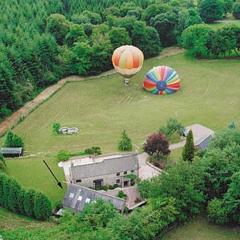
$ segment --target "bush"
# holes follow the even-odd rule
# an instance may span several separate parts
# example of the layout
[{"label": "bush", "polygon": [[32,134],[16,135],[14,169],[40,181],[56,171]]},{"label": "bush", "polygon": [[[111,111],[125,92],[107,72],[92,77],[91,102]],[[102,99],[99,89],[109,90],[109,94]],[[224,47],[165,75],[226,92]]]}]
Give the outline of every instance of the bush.
[{"label": "bush", "polygon": [[234,3],[233,8],[233,15],[236,19],[240,19],[240,2],[238,1]]},{"label": "bush", "polygon": [[86,154],[91,155],[95,155],[96,156],[97,155],[101,155],[102,154],[101,149],[101,148],[97,146],[93,146],[93,147],[85,149],[84,152]]},{"label": "bush", "polygon": [[24,144],[21,138],[22,137],[20,137],[12,132],[13,131],[8,131],[5,137],[4,142],[4,146],[7,147],[24,147]]},{"label": "bush", "polygon": [[54,134],[60,134],[59,129],[60,131],[61,126],[60,123],[56,122],[52,124],[52,130]]},{"label": "bush", "polygon": [[208,219],[214,223],[219,224],[224,224],[228,222],[228,213],[223,201],[224,200],[222,200],[215,198],[209,202],[208,205],[207,209],[208,215]]},{"label": "bush", "polygon": [[59,161],[65,161],[69,160],[70,156],[71,156],[70,152],[64,150],[60,150],[57,155],[58,162]]},{"label": "bush", "polygon": [[118,144],[118,149],[121,151],[131,151],[133,147],[132,148],[132,143],[130,138],[128,136],[125,130],[122,133],[121,139],[120,140]]},{"label": "bush", "polygon": [[182,136],[185,128],[184,127],[182,124],[175,119],[173,118],[171,118],[167,120],[167,122],[166,126],[162,127],[161,127],[159,131],[163,133],[168,137],[169,137],[173,134],[176,133],[180,136]]},{"label": "bush", "polygon": [[122,190],[120,190],[117,195],[117,197],[125,199],[127,196]]}]

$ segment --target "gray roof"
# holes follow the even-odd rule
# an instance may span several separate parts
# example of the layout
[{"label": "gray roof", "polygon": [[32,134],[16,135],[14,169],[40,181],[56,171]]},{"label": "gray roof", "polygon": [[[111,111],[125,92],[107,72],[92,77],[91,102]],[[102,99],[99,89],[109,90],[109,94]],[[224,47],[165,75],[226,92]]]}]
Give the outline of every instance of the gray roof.
[{"label": "gray roof", "polygon": [[96,162],[94,163],[82,165],[72,166],[70,168],[72,179],[81,179],[112,174],[119,172],[122,172],[132,170],[137,170],[139,169],[138,158],[137,153],[129,153],[127,154],[123,154],[116,157],[111,158],[107,157],[101,161],[100,162],[96,160]]},{"label": "gray roof", "polygon": [[65,194],[64,198],[64,202],[63,204],[64,208],[70,208],[74,210],[75,212],[82,211],[84,207],[87,203],[90,203],[96,201],[97,199],[101,199],[105,201],[108,201],[114,205],[116,209],[121,210],[123,210],[125,206],[125,200],[117,197],[111,196],[103,192],[96,191],[79,185],[72,184],[68,184],[67,191]]},{"label": "gray roof", "polygon": [[206,135],[204,136],[198,140],[195,144],[195,146],[196,146],[203,150],[207,148],[211,139],[213,138],[212,135]]},{"label": "gray roof", "polygon": [[9,148],[11,147],[7,148],[8,147],[4,148],[1,148],[0,151],[2,154],[22,154],[23,149],[21,147],[17,148]]}]

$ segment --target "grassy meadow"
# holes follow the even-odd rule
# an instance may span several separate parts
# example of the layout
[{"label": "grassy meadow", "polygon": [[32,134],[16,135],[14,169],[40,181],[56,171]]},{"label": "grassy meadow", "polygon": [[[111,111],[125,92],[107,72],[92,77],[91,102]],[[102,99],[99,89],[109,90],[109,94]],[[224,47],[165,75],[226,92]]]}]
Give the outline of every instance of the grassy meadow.
[{"label": "grassy meadow", "polygon": [[[172,57],[150,59],[145,61],[142,71],[132,78],[130,86],[125,87],[119,74],[69,83],[47,101],[41,105],[13,130],[23,138],[26,150],[26,157],[7,161],[8,172],[25,186],[35,188],[47,194],[53,202],[62,199],[64,191],[56,187],[56,183],[42,162],[44,158],[50,165],[60,180],[64,180],[63,170],[57,167],[56,153],[60,150],[79,151],[92,146],[100,146],[105,153],[117,151],[117,145],[121,132],[125,129],[131,138],[136,149],[140,148],[147,135],[159,129],[172,116],[186,125],[199,123],[216,130],[223,128],[232,120],[240,123],[240,99],[239,95],[240,81],[240,60],[197,60],[186,57],[183,53]],[[148,70],[157,65],[167,65],[176,69],[181,78],[182,89],[173,95],[159,96],[150,94],[142,89],[142,82],[145,74]],[[81,130],[79,134],[71,136],[53,135],[51,126],[55,122],[59,122],[62,126],[77,127]],[[181,152],[176,150],[172,157],[174,161]]]},{"label": "grassy meadow", "polygon": [[236,227],[235,228],[223,226],[219,226],[209,223],[205,218],[199,217],[193,220],[192,220],[184,225],[178,227],[169,232],[162,240],[236,240],[240,239],[240,229]]}]

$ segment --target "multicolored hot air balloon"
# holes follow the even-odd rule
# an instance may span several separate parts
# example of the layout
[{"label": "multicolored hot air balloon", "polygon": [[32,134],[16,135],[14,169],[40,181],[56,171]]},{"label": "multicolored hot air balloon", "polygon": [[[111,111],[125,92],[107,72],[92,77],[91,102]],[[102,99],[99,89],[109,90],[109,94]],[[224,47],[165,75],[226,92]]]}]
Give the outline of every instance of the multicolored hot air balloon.
[{"label": "multicolored hot air balloon", "polygon": [[112,56],[112,62],[115,69],[115,70],[125,78],[124,83],[125,81],[125,85],[128,85],[129,81],[129,77],[130,78],[138,72],[142,67],[144,59],[144,56],[141,50],[136,47],[128,45],[127,45],[119,47],[115,50]]},{"label": "multicolored hot air balloon", "polygon": [[143,85],[144,89],[154,94],[164,95],[165,94],[170,94],[175,92],[180,89],[180,80],[178,75],[176,71],[173,69],[167,66],[157,66],[159,67],[155,67],[148,72],[145,77]]}]

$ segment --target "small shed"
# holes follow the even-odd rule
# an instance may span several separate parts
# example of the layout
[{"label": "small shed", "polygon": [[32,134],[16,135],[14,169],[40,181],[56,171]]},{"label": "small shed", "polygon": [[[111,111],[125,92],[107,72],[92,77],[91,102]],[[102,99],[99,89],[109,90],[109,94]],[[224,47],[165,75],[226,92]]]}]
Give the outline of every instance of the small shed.
[{"label": "small shed", "polygon": [[4,157],[19,157],[23,155],[23,148],[21,147],[16,148],[8,147],[3,147],[5,148],[1,148],[0,151]]}]

